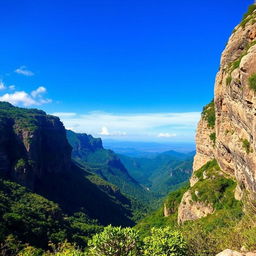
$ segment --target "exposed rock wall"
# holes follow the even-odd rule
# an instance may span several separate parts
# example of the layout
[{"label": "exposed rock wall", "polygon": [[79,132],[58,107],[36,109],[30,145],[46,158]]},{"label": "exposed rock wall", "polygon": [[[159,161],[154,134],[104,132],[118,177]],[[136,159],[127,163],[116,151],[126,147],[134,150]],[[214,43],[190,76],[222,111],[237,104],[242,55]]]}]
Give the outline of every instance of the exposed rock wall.
[{"label": "exposed rock wall", "polygon": [[[11,177],[17,182],[33,189],[41,178],[49,173],[60,173],[69,170],[71,162],[71,148],[67,141],[64,127],[59,118],[47,115],[42,111],[23,110],[27,116],[25,117],[18,113],[15,115],[10,114],[18,109],[8,104],[8,112],[7,117],[0,116],[0,124],[1,128],[0,139],[0,159],[1,163],[0,168],[1,172]],[[0,108],[7,105],[5,103],[1,103]]]},{"label": "exposed rock wall", "polygon": [[[256,74],[256,9],[250,14],[234,30],[222,55],[220,67],[216,77],[214,98],[215,116],[215,125],[210,127],[203,115],[198,125],[196,137],[197,152],[194,159],[193,170],[194,172],[211,160],[215,158],[224,173],[231,175],[238,183],[235,193],[235,197],[240,200],[243,196],[243,191],[248,191],[251,196],[255,195],[256,189],[256,91],[249,86],[249,78]],[[183,222],[187,220],[199,218],[204,216],[203,211],[199,214],[197,214],[198,209],[193,207],[197,203],[187,204],[189,193],[188,191],[183,198],[179,210],[179,221]],[[196,176],[192,175],[190,182],[192,188],[196,184],[198,180]],[[215,140],[212,144],[211,134],[214,134]]]}]

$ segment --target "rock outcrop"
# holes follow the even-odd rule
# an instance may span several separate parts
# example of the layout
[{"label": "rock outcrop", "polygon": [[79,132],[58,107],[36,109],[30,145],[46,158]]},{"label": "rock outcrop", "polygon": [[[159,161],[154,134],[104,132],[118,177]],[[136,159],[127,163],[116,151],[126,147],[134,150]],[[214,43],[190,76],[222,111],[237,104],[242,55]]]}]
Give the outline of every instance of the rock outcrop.
[{"label": "rock outcrop", "polygon": [[51,116],[42,111],[37,110],[21,109],[15,107],[8,103],[2,103],[1,101],[0,106],[1,113],[0,118],[0,126],[1,130],[0,137],[0,150],[1,172],[9,176],[19,183],[28,187],[34,190],[38,181],[43,177],[49,173],[60,173],[69,170],[71,162],[71,148],[66,138],[66,133],[63,125],[57,117]]},{"label": "rock outcrop", "polygon": [[[256,85],[256,7],[254,4],[241,23],[234,30],[222,55],[220,67],[216,77],[215,88],[214,101],[205,107],[200,121],[198,125],[196,137],[197,151],[196,155],[194,159],[193,170],[195,172],[206,163],[212,159],[216,159],[222,171],[238,183],[235,193],[235,198],[241,200],[245,191],[247,191],[251,197],[255,198],[256,186]],[[179,222],[202,217],[211,212],[209,211],[205,212],[204,209],[198,215],[195,201],[191,204],[187,204],[189,193],[188,191],[184,196],[179,209]],[[198,178],[193,174],[190,182],[191,188],[198,182]],[[193,210],[195,205],[197,211]]]},{"label": "rock outcrop", "polygon": [[183,222],[184,222],[184,220],[188,221],[189,220],[195,220],[206,216],[214,212],[214,210],[213,205],[202,202],[194,202],[192,199],[191,191],[189,189],[183,196],[183,198],[181,204],[179,205],[178,212],[178,222],[179,224]]},{"label": "rock outcrop", "polygon": [[247,253],[242,253],[228,249],[224,250],[223,252],[221,252],[215,256],[256,256],[256,253],[249,252]]},{"label": "rock outcrop", "polygon": [[[132,217],[132,201],[122,194],[119,189],[95,175],[86,167],[82,168],[71,160],[71,152],[72,148],[68,142],[65,129],[59,118],[49,115],[42,111],[34,109],[26,109],[15,107],[8,103],[4,102],[0,102],[0,178],[11,180],[24,186],[31,191],[40,195],[58,204],[65,214],[71,215],[77,212],[81,212],[85,214],[90,218],[98,220],[100,224],[107,225],[109,224],[125,226],[134,224]],[[81,142],[86,143],[85,139],[87,139],[89,150],[102,148],[101,140],[95,140],[90,136],[86,135]]]}]

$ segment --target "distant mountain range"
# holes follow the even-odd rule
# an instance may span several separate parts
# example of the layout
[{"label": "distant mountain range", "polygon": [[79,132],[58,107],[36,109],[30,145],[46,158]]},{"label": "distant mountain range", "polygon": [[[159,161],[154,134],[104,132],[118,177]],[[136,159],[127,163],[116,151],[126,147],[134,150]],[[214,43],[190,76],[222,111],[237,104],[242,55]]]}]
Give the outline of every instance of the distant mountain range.
[{"label": "distant mountain range", "polygon": [[170,143],[144,142],[120,141],[114,140],[104,139],[103,144],[106,149],[110,149],[119,154],[122,154],[127,156],[136,157],[141,157],[156,156],[157,154],[172,150],[177,151],[175,152],[188,153],[194,151],[195,151],[195,144],[193,143],[173,143],[175,142]]},{"label": "distant mountain range", "polygon": [[193,158],[195,152],[192,152],[185,154],[174,151],[168,151],[158,154],[154,154],[146,155],[146,153],[144,157],[131,157],[119,154],[120,159],[129,172],[138,182],[144,186],[150,191],[152,191],[160,197],[164,197],[169,192],[177,188],[182,185],[182,183],[187,181],[191,175]]},{"label": "distant mountain range", "polygon": [[90,172],[91,171],[106,181],[118,187],[121,191],[123,193],[144,202],[152,199],[152,193],[148,191],[143,187],[130,175],[125,167],[118,157],[113,151],[103,148],[101,139],[94,138],[90,135],[78,133],[72,132],[74,131],[67,130],[67,138],[69,142],[73,149],[72,152],[72,158],[82,166],[86,168],[90,168]]}]

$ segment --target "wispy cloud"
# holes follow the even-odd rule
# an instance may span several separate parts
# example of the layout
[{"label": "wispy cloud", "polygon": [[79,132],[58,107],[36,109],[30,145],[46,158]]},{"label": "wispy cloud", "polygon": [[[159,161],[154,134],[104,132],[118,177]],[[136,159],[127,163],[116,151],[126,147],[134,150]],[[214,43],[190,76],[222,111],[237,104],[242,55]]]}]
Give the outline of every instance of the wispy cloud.
[{"label": "wispy cloud", "polygon": [[28,93],[24,91],[16,91],[12,93],[7,93],[1,96],[0,97],[0,101],[5,101],[9,102],[14,105],[30,106],[35,105],[40,105],[48,103],[49,103],[53,100],[42,97],[44,96],[42,95],[47,91],[45,87],[38,87],[38,88],[30,93]]},{"label": "wispy cloud", "polygon": [[123,131],[112,131],[110,132],[108,128],[105,126],[104,125],[101,129],[101,130],[98,134],[98,135],[105,136],[126,136],[127,134],[127,132]]},{"label": "wispy cloud", "polygon": [[4,85],[3,81],[0,81],[0,90],[5,90],[6,88],[5,83]]},{"label": "wispy cloud", "polygon": [[26,76],[33,76],[34,74],[32,71],[27,69],[26,66],[22,66],[18,68],[14,71],[14,72],[18,74],[20,74]]},{"label": "wispy cloud", "polygon": [[107,138],[137,140],[187,140],[193,140],[197,123],[200,118],[200,112],[174,113],[153,113],[131,114],[114,114],[102,112],[91,112],[86,114],[64,113],[54,113],[55,115],[60,116],[61,120],[64,122],[65,126],[77,132],[84,132],[92,134],[95,136],[107,136]]},{"label": "wispy cloud", "polygon": [[177,135],[176,134],[164,133],[159,133],[157,136],[157,137],[162,138],[167,138],[176,137]]},{"label": "wispy cloud", "polygon": [[55,112],[53,113],[52,114],[52,115],[57,116],[61,118],[64,117],[62,118],[73,117],[77,115],[77,114],[73,112]]}]

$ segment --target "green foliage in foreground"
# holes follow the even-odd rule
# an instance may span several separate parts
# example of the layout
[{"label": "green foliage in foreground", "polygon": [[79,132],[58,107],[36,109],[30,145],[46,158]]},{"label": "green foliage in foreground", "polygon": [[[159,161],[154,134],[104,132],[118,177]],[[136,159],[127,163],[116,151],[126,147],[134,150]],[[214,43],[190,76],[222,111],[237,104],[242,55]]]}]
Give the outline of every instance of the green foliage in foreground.
[{"label": "green foliage in foreground", "polygon": [[107,226],[103,232],[95,235],[89,243],[89,255],[98,256],[96,255],[109,256],[134,256],[139,255],[140,251],[140,243],[139,239],[138,232],[131,228],[126,228]]},{"label": "green foliage in foreground", "polygon": [[210,103],[203,108],[202,117],[207,121],[208,125],[210,128],[214,128],[216,119],[215,114],[215,105],[213,99]]},{"label": "green foliage in foreground", "polygon": [[166,227],[162,229],[153,228],[151,231],[151,236],[146,237],[144,240],[144,246],[143,255],[148,256],[183,256],[187,255],[187,245],[183,237],[178,231],[173,231],[170,227]]},{"label": "green foliage in foreground", "polygon": [[43,252],[29,245],[16,255],[20,256],[188,256],[188,247],[182,235],[178,232],[173,230],[168,227],[161,229],[154,228],[151,230],[151,234],[143,239],[139,238],[139,232],[132,228],[125,228],[106,226],[104,231],[94,236],[89,242],[89,248],[85,251],[80,250],[70,244],[65,242],[56,246],[52,245],[52,252]]}]

